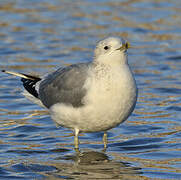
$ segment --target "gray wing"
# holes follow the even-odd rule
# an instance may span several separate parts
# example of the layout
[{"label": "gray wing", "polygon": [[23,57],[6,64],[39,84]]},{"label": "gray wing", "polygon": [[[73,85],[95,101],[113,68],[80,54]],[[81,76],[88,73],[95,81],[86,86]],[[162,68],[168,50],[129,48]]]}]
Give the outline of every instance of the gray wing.
[{"label": "gray wing", "polygon": [[79,107],[83,105],[82,100],[86,93],[86,91],[83,87],[84,84],[88,74],[88,70],[90,66],[90,63],[81,63],[62,68],[61,68],[49,75],[40,83],[39,88],[39,97],[43,104],[48,108],[57,103],[61,103],[70,104],[75,107]]}]

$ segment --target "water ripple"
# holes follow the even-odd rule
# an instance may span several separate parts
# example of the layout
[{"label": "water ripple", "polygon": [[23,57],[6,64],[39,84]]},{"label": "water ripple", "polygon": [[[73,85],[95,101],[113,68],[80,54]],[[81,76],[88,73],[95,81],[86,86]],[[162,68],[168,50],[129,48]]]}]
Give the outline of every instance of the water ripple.
[{"label": "water ripple", "polygon": [[135,111],[125,123],[113,129],[108,132],[109,141],[107,150],[103,151],[102,132],[79,135],[81,152],[75,152],[74,147],[73,134],[70,130],[56,126],[50,118],[48,112],[26,100],[22,94],[21,82],[16,78],[0,73],[1,82],[0,87],[0,179],[129,179],[179,179],[181,175],[181,160],[180,156],[181,146],[180,140],[181,134],[180,115],[181,109],[180,96],[181,84],[180,80],[181,74],[181,57],[180,52],[181,48],[180,23],[180,1],[174,0],[168,2],[159,0],[126,1],[104,0],[99,2],[94,0],[76,1],[57,0],[49,1],[14,1],[8,0],[0,2],[0,29],[0,69],[5,69],[42,75],[48,71],[52,71],[59,66],[65,66],[73,63],[86,62],[92,59],[93,51],[96,41],[108,36],[122,36],[130,42],[133,48],[129,48],[129,62],[135,75],[139,90],[139,96]]}]

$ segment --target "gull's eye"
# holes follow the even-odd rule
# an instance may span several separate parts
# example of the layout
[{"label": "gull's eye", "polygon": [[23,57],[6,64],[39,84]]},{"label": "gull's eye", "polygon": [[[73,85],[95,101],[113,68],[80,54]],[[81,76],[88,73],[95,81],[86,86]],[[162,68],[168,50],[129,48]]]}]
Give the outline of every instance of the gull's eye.
[{"label": "gull's eye", "polygon": [[107,50],[110,48],[107,46],[105,46],[104,49]]}]

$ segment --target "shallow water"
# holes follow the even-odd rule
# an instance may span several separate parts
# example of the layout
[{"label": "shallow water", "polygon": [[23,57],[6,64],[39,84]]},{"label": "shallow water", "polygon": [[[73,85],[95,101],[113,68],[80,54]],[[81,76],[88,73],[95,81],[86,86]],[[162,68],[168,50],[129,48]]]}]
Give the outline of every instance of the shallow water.
[{"label": "shallow water", "polygon": [[139,91],[139,99],[134,112],[125,123],[113,129],[108,132],[109,142],[107,150],[103,152],[102,133],[80,134],[80,144],[81,153],[74,151],[73,136],[71,131],[61,127],[57,128],[45,110],[25,99],[22,93],[22,83],[17,78],[0,73],[1,82],[0,89],[0,179],[98,179],[171,179],[177,179],[181,178],[181,102],[181,31],[180,25],[181,21],[181,5],[179,0],[170,0],[166,2],[161,0],[149,0],[121,1],[115,0],[87,1],[46,0],[40,1],[30,0],[26,1],[2,0],[0,4],[0,69],[7,69],[13,71],[43,74],[60,66],[91,60],[93,49],[97,41],[109,35],[122,36],[130,41],[134,48],[129,50],[129,63],[134,71]]}]

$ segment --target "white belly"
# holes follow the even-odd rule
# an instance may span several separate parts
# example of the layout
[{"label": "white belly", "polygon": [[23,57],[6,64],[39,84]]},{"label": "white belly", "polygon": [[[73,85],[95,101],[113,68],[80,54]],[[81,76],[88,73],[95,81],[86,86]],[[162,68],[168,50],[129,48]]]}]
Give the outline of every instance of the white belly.
[{"label": "white belly", "polygon": [[50,110],[52,117],[52,119],[62,126],[74,129],[76,128],[83,132],[89,132],[104,131],[112,128],[118,125],[127,119],[133,110],[136,102],[137,97],[137,93],[135,81],[130,70],[128,66],[124,66],[126,67],[121,67],[109,70],[110,69],[104,69],[96,71],[96,69],[91,75],[90,73],[90,78],[86,81],[85,86],[87,90],[87,94],[83,100],[84,106],[77,108],[73,107],[69,105],[61,104],[57,104],[53,106]]}]

